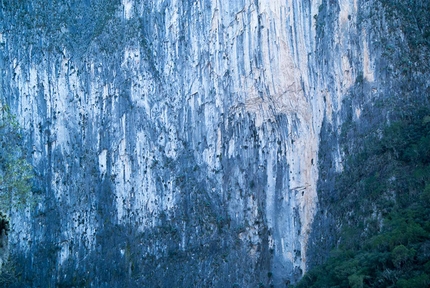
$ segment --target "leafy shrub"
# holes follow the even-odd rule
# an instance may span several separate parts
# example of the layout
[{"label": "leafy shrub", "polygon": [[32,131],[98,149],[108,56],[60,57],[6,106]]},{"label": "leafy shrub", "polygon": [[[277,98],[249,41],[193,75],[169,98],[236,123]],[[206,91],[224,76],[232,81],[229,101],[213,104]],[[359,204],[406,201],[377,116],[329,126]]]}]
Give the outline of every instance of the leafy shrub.
[{"label": "leafy shrub", "polygon": [[11,208],[13,203],[20,205],[26,205],[31,198],[30,196],[31,192],[29,180],[33,177],[31,165],[26,160],[23,150],[23,138],[18,123],[8,107],[0,104],[0,211],[7,213]]}]

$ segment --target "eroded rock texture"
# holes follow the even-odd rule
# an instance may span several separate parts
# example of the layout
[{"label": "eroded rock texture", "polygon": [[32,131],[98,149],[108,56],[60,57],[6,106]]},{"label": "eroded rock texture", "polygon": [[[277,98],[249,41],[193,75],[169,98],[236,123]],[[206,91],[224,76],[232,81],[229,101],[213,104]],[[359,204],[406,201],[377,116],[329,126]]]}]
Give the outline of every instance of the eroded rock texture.
[{"label": "eroded rock texture", "polygon": [[[365,87],[368,100],[379,91],[377,54],[373,54],[369,25],[359,25],[358,12],[369,7],[359,0],[335,1],[258,0],[253,1],[98,0],[92,1],[1,1],[0,44],[1,96],[17,115],[26,132],[27,147],[37,175],[35,186],[41,202],[24,215],[12,213],[12,229],[9,241],[22,271],[21,284],[33,287],[227,287],[284,286],[299,279],[307,266],[309,239],[312,229],[323,229],[328,220],[319,215],[319,225],[313,225],[318,208],[317,185],[319,177],[318,156],[321,130],[331,139],[324,147],[335,167],[327,167],[326,173],[342,170],[342,157],[335,131],[343,124],[342,101],[359,81],[371,83]],[[362,101],[354,104],[354,119],[360,118]]]}]

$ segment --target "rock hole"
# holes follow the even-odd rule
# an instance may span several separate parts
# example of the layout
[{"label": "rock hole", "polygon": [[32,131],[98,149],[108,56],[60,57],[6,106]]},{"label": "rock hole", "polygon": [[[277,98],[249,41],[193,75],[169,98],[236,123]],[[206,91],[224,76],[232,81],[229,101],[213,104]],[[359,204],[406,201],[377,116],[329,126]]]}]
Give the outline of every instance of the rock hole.
[{"label": "rock hole", "polygon": [[0,212],[0,248],[3,248],[7,242],[7,237],[9,230],[9,222],[5,214],[4,214]]}]

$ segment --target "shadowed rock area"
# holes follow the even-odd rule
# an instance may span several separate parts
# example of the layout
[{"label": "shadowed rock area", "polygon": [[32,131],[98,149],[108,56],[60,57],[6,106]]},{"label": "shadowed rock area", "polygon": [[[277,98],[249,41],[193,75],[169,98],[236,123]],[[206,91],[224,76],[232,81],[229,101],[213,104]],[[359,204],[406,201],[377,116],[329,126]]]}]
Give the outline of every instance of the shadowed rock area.
[{"label": "shadowed rock area", "polygon": [[[10,106],[24,130],[26,148],[35,171],[33,190],[40,200],[24,214],[12,213],[8,244],[20,274],[11,287],[283,287],[298,281],[309,267],[322,261],[335,240],[329,233],[335,217],[326,214],[325,199],[333,187],[330,176],[342,170],[343,152],[340,129],[344,123],[366,118],[375,100],[398,86],[394,83],[387,86],[386,62],[376,41],[382,36],[373,27],[377,24],[388,30],[383,18],[376,17],[372,23],[361,20],[378,6],[379,1],[280,1],[276,0],[240,1],[109,0],[79,1],[3,1],[0,5],[0,99]],[[362,122],[371,127],[373,121]]]}]

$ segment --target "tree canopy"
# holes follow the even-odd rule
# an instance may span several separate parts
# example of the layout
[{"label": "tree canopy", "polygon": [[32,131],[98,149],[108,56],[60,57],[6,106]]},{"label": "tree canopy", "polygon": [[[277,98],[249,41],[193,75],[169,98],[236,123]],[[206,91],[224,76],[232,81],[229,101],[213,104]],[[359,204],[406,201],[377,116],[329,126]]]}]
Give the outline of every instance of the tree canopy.
[{"label": "tree canopy", "polygon": [[[30,180],[33,176],[33,169],[26,159],[23,147],[23,138],[21,129],[15,117],[11,112],[9,107],[0,103],[0,217],[3,221],[14,205],[22,207],[30,202],[31,194]],[[9,229],[6,223],[2,229]]]}]

